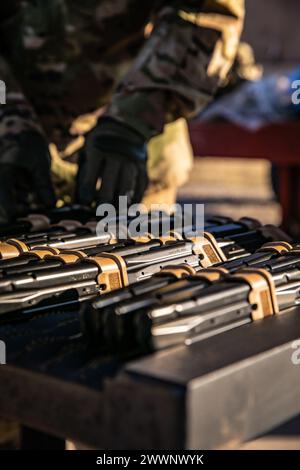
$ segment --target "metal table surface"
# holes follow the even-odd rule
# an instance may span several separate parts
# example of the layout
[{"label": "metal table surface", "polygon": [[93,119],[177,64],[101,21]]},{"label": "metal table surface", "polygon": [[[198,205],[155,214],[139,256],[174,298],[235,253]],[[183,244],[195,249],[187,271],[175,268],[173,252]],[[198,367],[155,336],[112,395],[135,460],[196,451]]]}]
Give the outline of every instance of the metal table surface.
[{"label": "metal table surface", "polygon": [[181,346],[124,363],[106,355],[90,351],[84,339],[80,334],[80,324],[78,314],[72,311],[45,315],[28,321],[7,326],[0,326],[0,339],[5,341],[7,349],[7,365],[0,366],[0,416],[17,420],[25,425],[58,437],[77,440],[89,446],[110,449],[191,449],[232,448],[275,427],[300,413],[300,367],[291,362],[293,340],[300,338],[300,307],[285,314],[241,327],[189,346]]}]

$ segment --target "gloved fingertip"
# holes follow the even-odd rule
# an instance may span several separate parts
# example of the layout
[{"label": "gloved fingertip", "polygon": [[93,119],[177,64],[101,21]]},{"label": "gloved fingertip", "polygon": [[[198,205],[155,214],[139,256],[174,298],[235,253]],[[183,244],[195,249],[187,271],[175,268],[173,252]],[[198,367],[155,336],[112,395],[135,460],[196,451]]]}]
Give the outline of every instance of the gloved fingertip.
[{"label": "gloved fingertip", "polygon": [[137,178],[137,182],[134,193],[133,202],[134,203],[140,203],[142,200],[148,186],[149,181],[148,176],[146,171],[142,170],[140,170]]},{"label": "gloved fingertip", "polygon": [[43,181],[36,184],[35,185],[36,192],[38,199],[41,204],[47,208],[55,207],[56,203],[56,197],[51,180],[49,178],[49,181]]},{"label": "gloved fingertip", "polygon": [[89,187],[85,185],[81,185],[77,188],[76,195],[76,202],[77,202],[82,205],[90,206],[92,203],[94,199],[95,195],[94,191]]}]

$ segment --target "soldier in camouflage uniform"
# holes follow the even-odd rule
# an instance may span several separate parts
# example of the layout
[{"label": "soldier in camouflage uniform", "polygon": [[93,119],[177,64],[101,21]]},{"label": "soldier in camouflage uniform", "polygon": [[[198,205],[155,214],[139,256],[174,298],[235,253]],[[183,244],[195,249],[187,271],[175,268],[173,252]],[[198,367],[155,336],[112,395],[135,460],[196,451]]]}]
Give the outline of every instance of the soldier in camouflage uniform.
[{"label": "soldier in camouflage uniform", "polygon": [[[86,138],[84,149],[81,154],[77,183],[77,200],[87,205],[95,200],[116,203],[118,195],[128,195],[130,203],[140,201],[147,184],[146,157],[146,143],[163,131],[165,124],[201,111],[210,101],[220,83],[225,80],[235,57],[243,24],[244,12],[244,0],[145,0],[142,3],[138,0],[0,0],[0,79],[6,83],[6,105],[0,105],[0,209],[4,218],[14,214],[19,201],[26,201],[27,194],[33,192],[40,203],[49,207],[56,202],[51,184],[48,142],[54,142],[60,150],[71,140],[70,128],[77,117],[107,105],[106,110]],[[151,22],[153,30],[145,36],[145,29]]]}]

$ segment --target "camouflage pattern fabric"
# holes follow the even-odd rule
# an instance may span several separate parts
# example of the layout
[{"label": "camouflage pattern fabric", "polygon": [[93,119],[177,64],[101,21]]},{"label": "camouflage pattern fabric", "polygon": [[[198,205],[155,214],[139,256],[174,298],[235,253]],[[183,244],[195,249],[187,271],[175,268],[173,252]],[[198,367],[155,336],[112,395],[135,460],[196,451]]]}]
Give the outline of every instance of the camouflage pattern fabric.
[{"label": "camouflage pattern fabric", "polygon": [[[125,122],[138,130],[147,138],[161,133],[165,123],[171,122],[180,117],[188,117],[202,110],[212,99],[218,87],[225,79],[235,59],[244,18],[244,0],[208,0],[199,2],[172,2],[162,2],[166,5],[156,15],[152,33],[140,51],[133,65],[118,87],[108,110],[108,114]],[[174,8],[174,3],[179,6]]]},{"label": "camouflage pattern fabric", "polygon": [[[138,0],[53,0],[13,1],[19,5],[12,15],[4,15],[0,27],[0,78],[7,83],[7,105],[0,108],[0,134],[23,131],[29,126],[38,127],[36,116],[48,139],[63,148],[70,138],[69,130],[74,119],[80,115],[89,113],[112,101],[107,113],[139,130],[147,139],[161,132],[165,123],[201,110],[213,96],[219,82],[233,62],[243,21],[243,0],[213,0],[143,1],[143,8]],[[144,34],[145,26],[152,21],[154,30],[146,40]],[[2,0],[0,8],[0,19],[2,10],[11,0]],[[9,112],[9,123],[5,120]]]},{"label": "camouflage pattern fabric", "polygon": [[[167,124],[181,117],[188,117],[202,110],[211,100],[218,86],[226,81],[226,76],[235,58],[244,17],[244,0],[144,0],[142,8],[139,0],[2,0],[0,4],[0,79],[6,83],[6,105],[0,105],[0,157],[7,152],[6,137],[32,130],[42,134],[63,154],[68,146],[82,131],[77,132],[75,123],[83,116],[87,123],[87,130],[90,126],[87,116],[100,114],[99,109],[107,105],[106,114],[135,128],[148,140],[162,132]],[[191,156],[186,130],[175,123],[176,135],[167,131],[161,141],[165,147],[150,144],[149,159],[149,177],[155,181],[153,187],[169,191],[175,197],[175,188],[187,178],[183,177],[182,164],[189,169]],[[56,185],[69,191],[75,168],[64,168],[57,159],[53,163]],[[169,149],[183,141],[181,156],[171,157]],[[170,186],[169,174],[175,175]]]}]

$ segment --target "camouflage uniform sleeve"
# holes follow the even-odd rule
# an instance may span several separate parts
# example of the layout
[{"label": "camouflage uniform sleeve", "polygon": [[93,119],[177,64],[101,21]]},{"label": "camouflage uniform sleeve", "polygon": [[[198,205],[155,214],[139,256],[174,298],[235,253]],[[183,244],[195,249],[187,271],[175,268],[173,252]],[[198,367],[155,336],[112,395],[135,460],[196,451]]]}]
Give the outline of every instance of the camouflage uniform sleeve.
[{"label": "camouflage uniform sleeve", "polygon": [[22,133],[27,130],[37,130],[40,134],[42,131],[38,124],[36,116],[32,108],[26,99],[6,59],[3,44],[4,42],[2,36],[3,30],[18,11],[20,7],[20,0],[6,0],[1,2],[0,7],[0,90],[1,94],[0,99],[0,144],[4,145],[5,137]]},{"label": "camouflage uniform sleeve", "polygon": [[39,124],[35,113],[32,107],[28,102],[13,75],[8,64],[0,52],[0,71],[1,89],[0,122],[0,138],[1,140],[8,135],[19,134],[25,131],[30,131],[34,130],[42,134],[42,130]]},{"label": "camouflage uniform sleeve", "polygon": [[106,113],[134,128],[148,139],[162,132],[164,125],[181,117],[188,117],[201,111],[212,99],[218,87],[226,78],[235,59],[244,20],[244,0],[180,0],[173,2],[164,2],[164,7],[159,10],[154,22],[152,33],[141,50],[133,66],[118,88]]},{"label": "camouflage uniform sleeve", "polygon": [[1,89],[0,120],[0,141],[2,144],[5,137],[22,133],[29,130],[30,131],[34,130],[39,133],[43,133],[33,109],[26,99],[18,83],[14,77],[7,62],[1,54],[1,47],[0,49],[0,85]]}]

